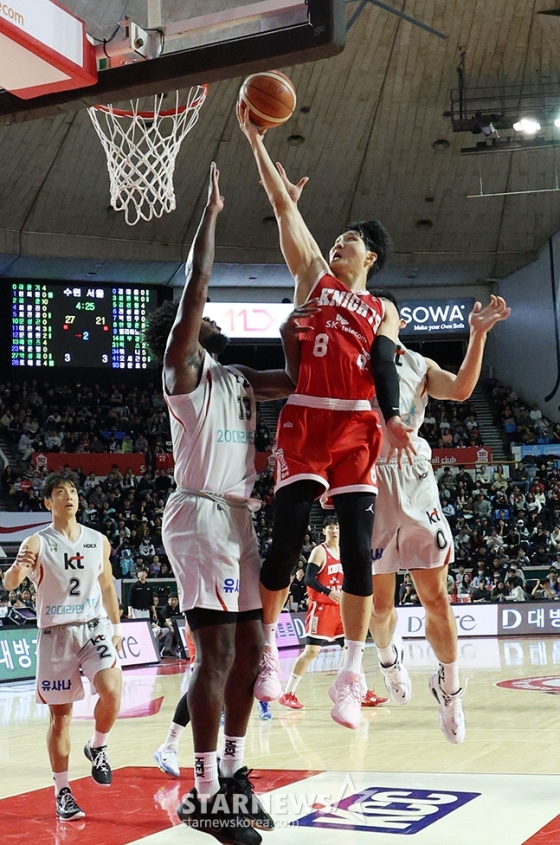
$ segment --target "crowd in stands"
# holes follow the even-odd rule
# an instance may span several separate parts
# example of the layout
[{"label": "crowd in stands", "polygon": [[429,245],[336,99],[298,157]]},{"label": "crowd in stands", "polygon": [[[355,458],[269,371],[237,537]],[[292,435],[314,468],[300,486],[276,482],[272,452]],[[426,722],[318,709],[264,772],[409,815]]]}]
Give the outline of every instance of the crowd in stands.
[{"label": "crowd in stands", "polygon": [[420,433],[428,442],[432,449],[478,447],[483,445],[482,434],[478,423],[476,409],[469,403],[457,403],[449,401],[442,401],[430,400],[427,405],[424,422],[421,428]]},{"label": "crowd in stands", "polygon": [[[7,466],[1,477],[2,498],[10,510],[43,511],[40,491],[47,470],[34,469],[29,459],[33,451],[60,452],[65,468],[77,471],[80,487],[78,520],[103,532],[111,543],[113,570],[116,578],[135,578],[139,570],[146,569],[149,579],[173,579],[160,532],[166,499],[175,486],[171,468],[157,468],[157,454],[170,448],[168,419],[161,390],[150,384],[145,388],[117,386],[52,386],[35,381],[0,385],[0,434],[18,453],[14,466]],[[442,509],[452,526],[455,546],[455,565],[449,572],[448,589],[451,601],[557,600],[560,595],[560,473],[554,461],[544,461],[536,467],[509,462],[491,467],[480,465],[474,470],[459,466],[444,466],[436,471]],[[560,425],[552,426],[535,407],[531,410],[498,381],[489,386],[496,417],[509,444],[539,441],[560,442]],[[434,448],[482,445],[483,438],[473,405],[430,401],[422,433]],[[274,492],[273,468],[269,465],[258,475],[253,494],[263,502],[254,520],[260,551],[264,559],[272,539]],[[103,477],[81,471],[78,455],[89,452],[142,453],[145,470],[139,477],[130,470],[121,473],[116,465]],[[304,573],[310,553],[323,536],[310,525],[292,581],[288,603],[290,609],[305,609]],[[273,435],[259,414],[257,421],[257,440],[260,450],[271,452]],[[412,582],[407,576],[399,589],[398,604],[419,603]],[[33,585],[27,580],[9,602],[33,603]],[[539,567],[539,578],[525,571],[530,567]],[[158,597],[166,602],[168,589],[164,588]]]},{"label": "crowd in stands", "polygon": [[487,386],[493,409],[494,422],[501,430],[505,445],[509,448],[513,445],[535,445],[560,444],[560,423],[553,424],[550,420],[544,417],[537,404],[529,405],[520,400],[515,392],[496,380],[492,380]]}]

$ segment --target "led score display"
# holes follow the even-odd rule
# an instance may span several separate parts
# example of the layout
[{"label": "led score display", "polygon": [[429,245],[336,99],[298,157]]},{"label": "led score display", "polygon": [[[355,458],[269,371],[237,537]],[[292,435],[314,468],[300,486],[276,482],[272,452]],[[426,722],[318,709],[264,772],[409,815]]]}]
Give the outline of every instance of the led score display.
[{"label": "led score display", "polygon": [[144,369],[153,366],[148,351],[140,337],[147,315],[157,308],[157,294],[153,289],[138,287],[57,286],[43,283],[12,283],[11,322],[12,326],[11,365],[19,367],[96,367],[112,369]]}]

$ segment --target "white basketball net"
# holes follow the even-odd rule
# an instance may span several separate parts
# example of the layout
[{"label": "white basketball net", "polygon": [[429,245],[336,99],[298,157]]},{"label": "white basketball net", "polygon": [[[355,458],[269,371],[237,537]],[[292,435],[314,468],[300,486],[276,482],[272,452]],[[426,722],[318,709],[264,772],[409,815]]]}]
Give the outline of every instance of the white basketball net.
[{"label": "white basketball net", "polygon": [[175,96],[175,108],[162,111],[163,95],[155,95],[153,112],[139,111],[139,100],[131,101],[131,111],[116,109],[111,105],[90,107],[88,112],[106,153],[110,182],[111,206],[117,211],[124,211],[127,224],[134,225],[141,219],[148,221],[174,210],[176,206],[173,180],[176,158],[184,138],[197,121],[200,109],[206,97],[208,87],[201,85],[190,89],[186,105],[179,106],[179,91]]}]

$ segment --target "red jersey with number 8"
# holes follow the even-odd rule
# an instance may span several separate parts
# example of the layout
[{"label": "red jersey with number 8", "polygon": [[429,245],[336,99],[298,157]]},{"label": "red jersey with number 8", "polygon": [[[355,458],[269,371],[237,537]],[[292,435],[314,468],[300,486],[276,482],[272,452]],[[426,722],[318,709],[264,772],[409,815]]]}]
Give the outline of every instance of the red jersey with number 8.
[{"label": "red jersey with number 8", "polygon": [[317,298],[320,309],[319,313],[308,319],[315,330],[302,340],[299,376],[295,394],[338,400],[363,400],[370,401],[376,393],[370,364],[371,348],[384,314],[384,306],[381,300],[365,290],[356,292],[351,290],[341,281],[326,272],[318,279],[308,298]]}]

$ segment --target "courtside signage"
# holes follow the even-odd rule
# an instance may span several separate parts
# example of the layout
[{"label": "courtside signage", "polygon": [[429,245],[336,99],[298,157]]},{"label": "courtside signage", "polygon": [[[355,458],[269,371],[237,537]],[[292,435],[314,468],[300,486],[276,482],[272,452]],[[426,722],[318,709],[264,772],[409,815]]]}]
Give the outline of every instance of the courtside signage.
[{"label": "courtside signage", "polygon": [[[463,605],[452,605],[452,611],[457,623],[457,632],[459,637],[490,636],[496,636],[498,632],[498,606],[494,604],[465,604]],[[425,638],[425,610],[421,607],[406,607],[397,607],[397,622],[396,633],[405,638]]]},{"label": "courtside signage", "polygon": [[[35,626],[23,626],[15,628],[0,628],[0,683],[34,679],[36,675],[36,649],[38,630]],[[121,667],[160,663],[159,653],[153,637],[151,626],[147,619],[124,621],[123,625],[122,648],[119,654]]]},{"label": "courtside signage", "polygon": [[300,642],[296,628],[289,612],[282,612],[279,617],[275,633],[276,643],[279,648],[298,646]]},{"label": "courtside signage", "polygon": [[399,789],[388,787],[371,787],[347,797],[335,804],[327,805],[308,815],[292,823],[293,826],[303,826],[315,828],[324,828],[405,835],[415,834],[478,797],[482,793],[474,792],[458,792]]},{"label": "courtside signage", "polygon": [[[205,305],[204,316],[216,322],[227,336],[233,339],[258,340],[277,340],[280,336],[280,326],[293,309],[293,305],[284,303],[237,303],[212,302]],[[422,300],[404,301],[400,303],[401,314],[407,325],[401,330],[401,336],[405,338],[418,337],[424,341],[427,335],[464,334],[469,332],[468,316],[474,304],[474,298],[463,298],[446,300]]]},{"label": "courtside signage", "polygon": [[536,634],[558,634],[560,629],[560,607],[555,603],[549,602],[538,604],[532,603],[517,603],[513,606],[500,605],[499,610],[497,635],[502,636],[509,634],[521,635]]},{"label": "courtside signage", "polygon": [[21,628],[6,628],[0,629],[0,683],[34,679],[36,672],[36,647],[38,632],[36,628],[19,627]]}]

